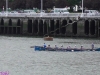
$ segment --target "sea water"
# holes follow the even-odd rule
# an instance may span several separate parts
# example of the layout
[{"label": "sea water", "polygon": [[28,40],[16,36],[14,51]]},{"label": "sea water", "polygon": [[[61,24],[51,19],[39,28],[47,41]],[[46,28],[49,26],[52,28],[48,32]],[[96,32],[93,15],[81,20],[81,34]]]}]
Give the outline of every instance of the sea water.
[{"label": "sea water", "polygon": [[95,47],[96,48],[100,47],[100,40],[94,39],[83,39],[65,38],[54,38],[53,41],[44,41],[43,38],[24,37],[23,37],[16,37],[0,36],[0,72],[8,72],[8,75],[100,75],[100,52],[65,52],[61,52],[43,51],[34,51],[34,48],[29,48],[32,46],[38,45],[42,46],[45,42],[47,46],[48,45],[50,44],[53,48],[55,44],[56,45],[59,47],[63,45],[65,48],[69,46],[69,45],[73,48],[74,48],[76,44],[77,49],[78,48],[80,48],[82,44],[84,48],[91,48],[91,44],[94,43]]}]

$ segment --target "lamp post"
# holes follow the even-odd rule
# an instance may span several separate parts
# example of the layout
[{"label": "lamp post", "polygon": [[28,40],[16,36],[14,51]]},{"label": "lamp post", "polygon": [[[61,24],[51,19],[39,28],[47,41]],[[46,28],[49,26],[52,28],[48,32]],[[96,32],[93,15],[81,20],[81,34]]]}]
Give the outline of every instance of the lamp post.
[{"label": "lamp post", "polygon": [[8,16],[8,0],[6,0],[6,16]]},{"label": "lamp post", "polygon": [[83,13],[83,0],[82,1],[82,15]]},{"label": "lamp post", "polygon": [[42,14],[43,6],[43,0],[41,0],[41,16],[42,18]]}]

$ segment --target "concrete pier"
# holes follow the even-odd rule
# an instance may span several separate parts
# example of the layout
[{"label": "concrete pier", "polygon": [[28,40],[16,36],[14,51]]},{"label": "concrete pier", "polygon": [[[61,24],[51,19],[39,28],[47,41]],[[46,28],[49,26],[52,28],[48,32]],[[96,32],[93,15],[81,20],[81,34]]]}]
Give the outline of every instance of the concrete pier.
[{"label": "concrete pier", "polygon": [[92,18],[93,19],[89,18],[91,19],[87,18],[88,19],[84,18],[80,19],[72,18],[61,18],[63,17],[59,18],[36,18],[30,17],[32,18],[27,17],[23,18],[13,18],[1,17],[0,20],[0,34],[17,34],[15,35],[19,34],[37,36],[53,36],[57,37],[55,36],[74,37],[100,37],[100,20],[98,19],[94,19]]}]

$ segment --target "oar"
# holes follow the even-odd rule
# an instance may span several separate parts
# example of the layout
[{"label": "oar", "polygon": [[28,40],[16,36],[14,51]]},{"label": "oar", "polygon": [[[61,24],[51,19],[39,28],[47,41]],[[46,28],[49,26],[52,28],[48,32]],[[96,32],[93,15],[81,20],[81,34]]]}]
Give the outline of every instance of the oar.
[{"label": "oar", "polygon": [[30,46],[30,48],[34,48],[36,46]]}]

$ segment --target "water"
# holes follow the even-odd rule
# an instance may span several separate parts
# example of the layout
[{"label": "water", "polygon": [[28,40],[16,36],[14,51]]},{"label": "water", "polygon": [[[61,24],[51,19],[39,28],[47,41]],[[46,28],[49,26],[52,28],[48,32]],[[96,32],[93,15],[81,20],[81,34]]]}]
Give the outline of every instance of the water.
[{"label": "water", "polygon": [[64,39],[58,38],[54,38],[54,41],[45,41],[41,38],[23,37],[14,37],[0,36],[0,72],[9,71],[9,75],[99,75],[100,73],[100,52],[56,52],[38,51],[34,51],[34,49],[32,48],[30,48],[30,46],[39,45],[43,45],[44,41],[48,46],[49,43],[52,46],[56,45],[59,46],[63,45],[65,47],[69,46],[74,47],[75,45],[80,48],[81,44],[82,45],[86,48],[90,48],[91,46],[89,45],[93,42],[95,45],[95,47],[100,47],[100,41],[95,39],[78,39],[66,38],[68,39],[62,38]]}]

